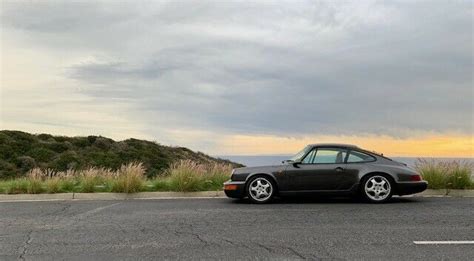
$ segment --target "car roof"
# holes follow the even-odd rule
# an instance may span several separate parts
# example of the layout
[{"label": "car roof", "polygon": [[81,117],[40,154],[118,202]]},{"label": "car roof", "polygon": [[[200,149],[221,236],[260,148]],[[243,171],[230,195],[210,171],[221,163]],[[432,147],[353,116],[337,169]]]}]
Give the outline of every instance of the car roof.
[{"label": "car roof", "polygon": [[318,143],[314,144],[310,144],[311,147],[334,147],[351,148],[356,148],[361,149],[358,146],[350,144],[331,143],[330,143]]}]

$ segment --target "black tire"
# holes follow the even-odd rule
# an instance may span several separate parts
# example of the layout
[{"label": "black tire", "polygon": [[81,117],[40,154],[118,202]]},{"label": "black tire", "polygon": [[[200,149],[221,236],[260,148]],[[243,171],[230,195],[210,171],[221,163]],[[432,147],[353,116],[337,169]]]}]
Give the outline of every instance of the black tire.
[{"label": "black tire", "polygon": [[261,175],[250,178],[246,185],[246,192],[247,196],[252,203],[262,204],[271,202],[275,196],[277,188],[275,184],[272,179],[267,176],[259,176]]},{"label": "black tire", "polygon": [[390,200],[393,194],[395,189],[393,179],[387,175],[383,174],[371,174],[363,178],[360,189],[360,194],[363,200],[367,202],[374,203],[384,203]]}]

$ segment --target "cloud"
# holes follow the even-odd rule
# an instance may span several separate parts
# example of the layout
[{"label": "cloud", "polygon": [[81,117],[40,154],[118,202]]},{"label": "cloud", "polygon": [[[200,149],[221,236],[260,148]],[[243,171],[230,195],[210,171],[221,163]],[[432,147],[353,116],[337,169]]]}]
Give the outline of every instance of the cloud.
[{"label": "cloud", "polygon": [[115,105],[120,115],[140,124],[142,133],[180,145],[179,137],[169,133],[210,133],[206,142],[195,141],[198,148],[206,147],[213,135],[275,135],[283,137],[302,137],[318,135],[389,135],[395,137],[407,137],[420,133],[450,133],[473,134],[472,5],[468,2],[384,2],[362,1],[344,3],[303,1],[270,3],[266,2],[248,3],[202,1],[184,2],[59,3],[38,2],[32,4],[2,3],[3,38],[27,48],[46,53],[62,65],[55,72],[64,84],[74,82],[75,87],[67,90],[74,96],[88,97],[97,103],[113,105],[118,101],[127,103],[126,110]]}]

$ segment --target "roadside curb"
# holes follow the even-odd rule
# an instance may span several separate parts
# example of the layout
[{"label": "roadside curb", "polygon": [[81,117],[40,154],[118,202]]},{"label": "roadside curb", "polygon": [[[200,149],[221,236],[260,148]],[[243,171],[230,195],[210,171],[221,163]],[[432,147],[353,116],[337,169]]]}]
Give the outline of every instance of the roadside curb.
[{"label": "roadside curb", "polygon": [[[200,192],[143,192],[126,194],[128,193],[68,193],[46,194],[0,194],[0,201],[6,202],[7,201],[50,201],[73,200],[122,200],[145,199],[168,199],[191,198],[221,198],[225,197],[224,191],[202,191]],[[453,190],[441,189],[437,190],[429,189],[421,193],[411,195],[411,197],[474,197],[474,190]]]},{"label": "roadside curb", "polygon": [[414,196],[431,197],[437,196],[440,197],[474,197],[474,190],[470,190],[466,189],[467,190],[455,189],[428,189],[420,193],[412,195]]},{"label": "roadside curb", "polygon": [[84,200],[115,200],[138,199],[152,199],[175,198],[206,198],[223,197],[224,195],[223,191],[203,191],[199,192],[149,192],[129,193],[131,194],[123,193],[73,193],[73,199]]},{"label": "roadside curb", "polygon": [[200,192],[143,192],[126,194],[128,193],[68,193],[46,194],[13,194],[9,195],[5,194],[0,194],[0,201],[50,201],[73,200],[122,200],[145,199],[165,199],[188,198],[218,198],[226,196],[223,191],[202,191]]}]

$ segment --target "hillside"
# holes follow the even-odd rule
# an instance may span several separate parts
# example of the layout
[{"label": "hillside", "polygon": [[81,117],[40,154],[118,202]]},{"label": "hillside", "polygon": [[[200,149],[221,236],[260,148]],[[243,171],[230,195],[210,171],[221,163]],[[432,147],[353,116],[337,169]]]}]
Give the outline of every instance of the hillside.
[{"label": "hillside", "polygon": [[81,169],[92,166],[116,169],[124,163],[139,161],[143,163],[147,170],[147,176],[152,177],[158,175],[173,162],[182,159],[188,159],[202,163],[229,163],[236,167],[242,165],[229,161],[211,157],[205,154],[182,147],[171,147],[144,140],[130,139],[118,142],[108,138],[99,136],[77,137],[54,136],[47,134],[31,134],[19,131],[1,130],[0,135],[0,178],[18,177],[23,175],[29,170],[35,167],[48,168],[56,170]]}]

